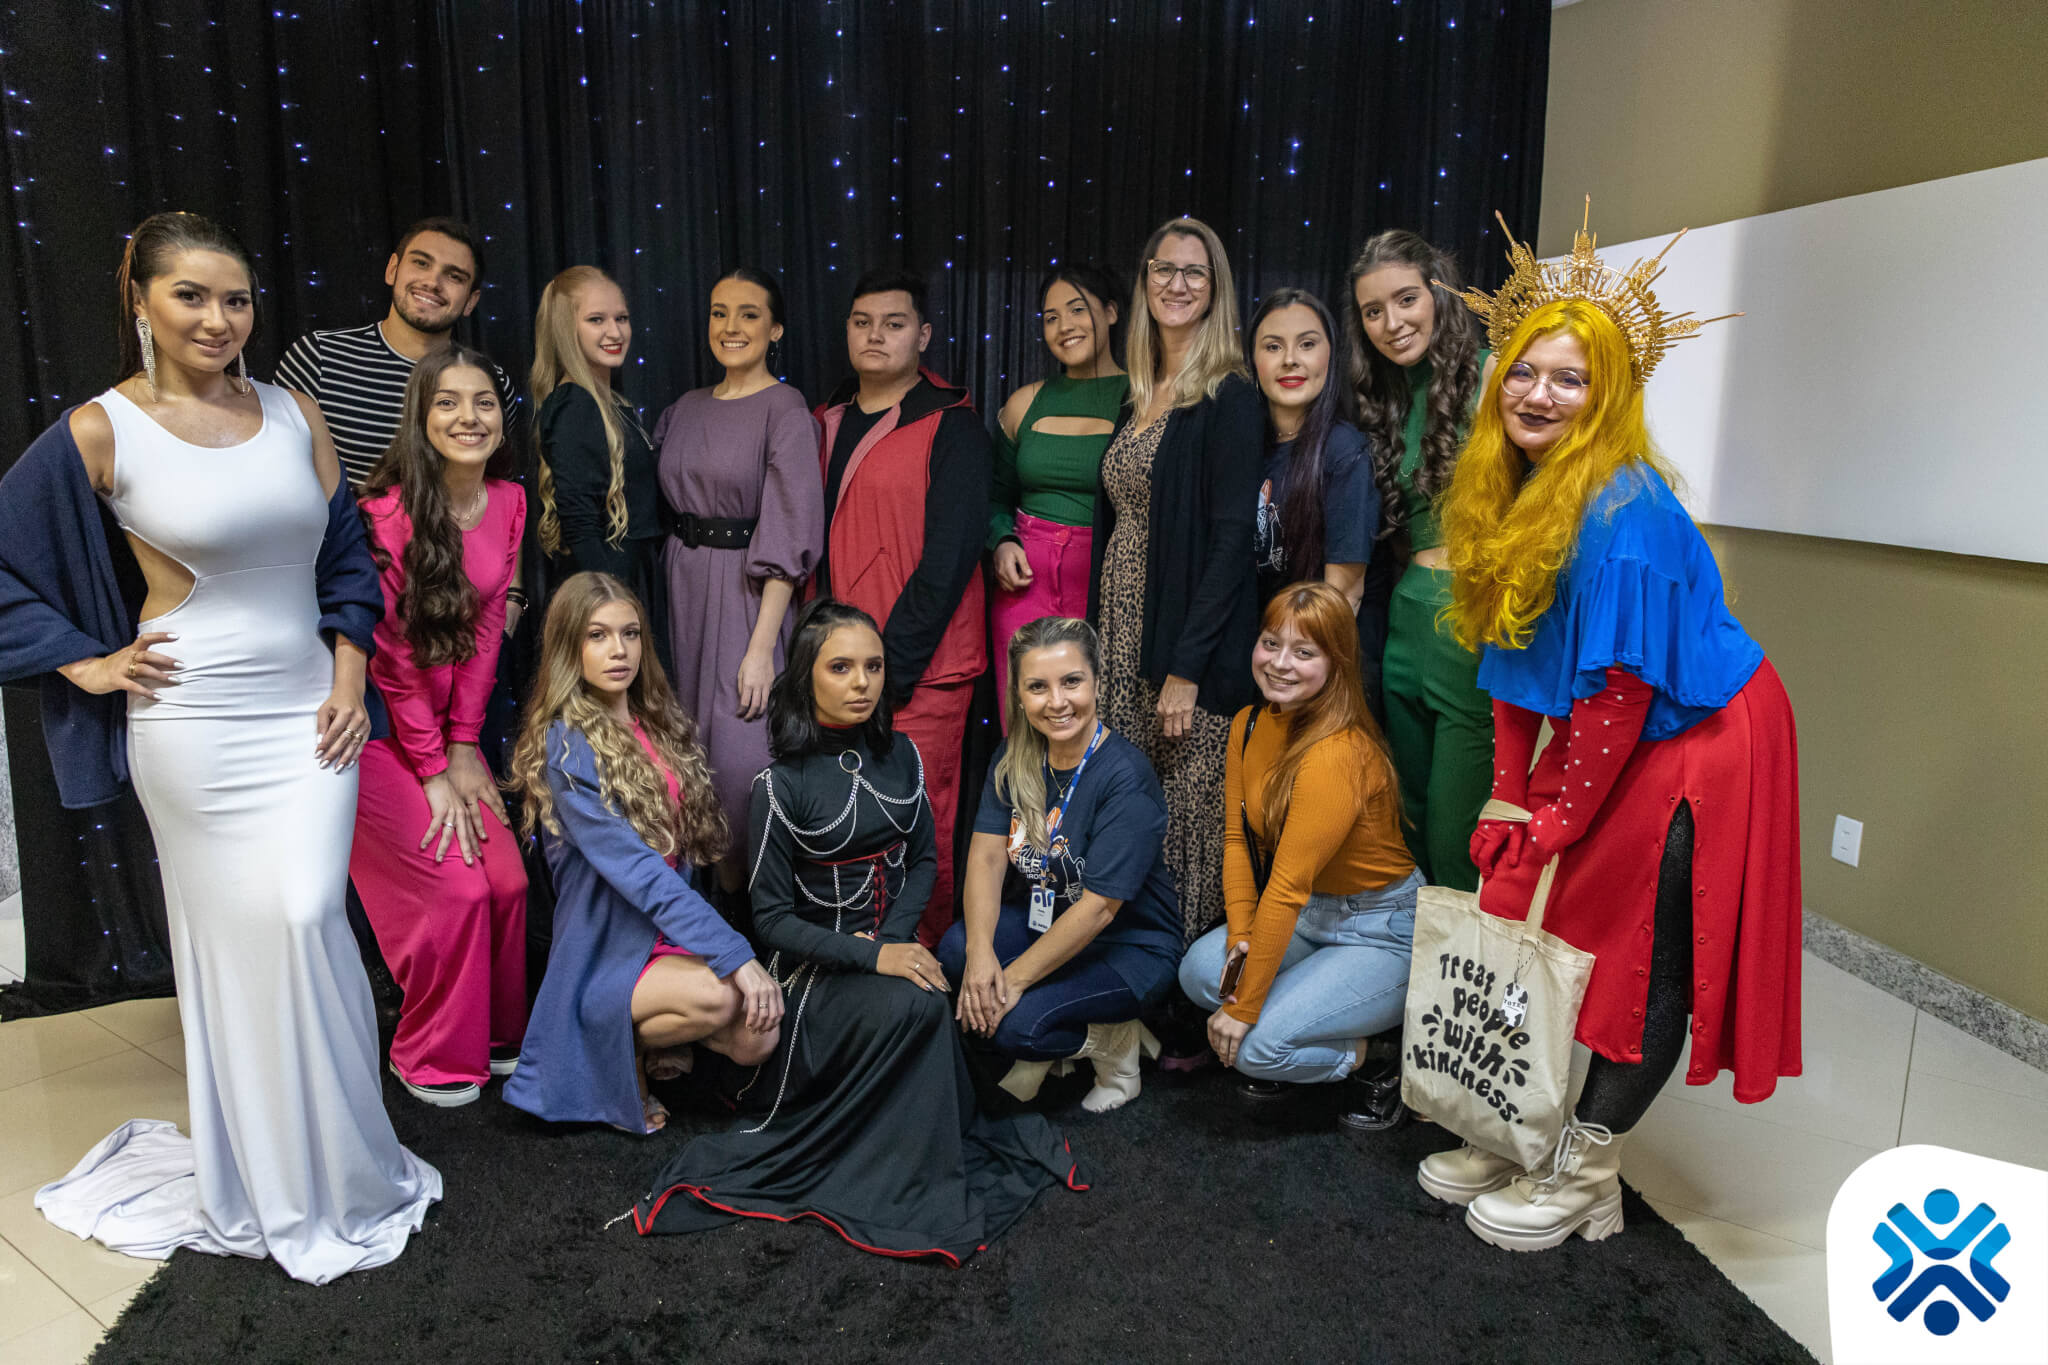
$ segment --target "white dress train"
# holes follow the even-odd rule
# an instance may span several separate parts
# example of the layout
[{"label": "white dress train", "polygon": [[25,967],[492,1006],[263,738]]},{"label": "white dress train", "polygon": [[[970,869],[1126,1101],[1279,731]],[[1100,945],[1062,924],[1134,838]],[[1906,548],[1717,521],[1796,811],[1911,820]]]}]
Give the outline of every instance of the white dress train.
[{"label": "white dress train", "polygon": [[163,879],[186,1054],[191,1139],[160,1122],[124,1123],[64,1178],[40,1189],[34,1202],[54,1224],[127,1253],[161,1260],[176,1248],[274,1259],[293,1278],[315,1283],[394,1260],[442,1190],[440,1174],[398,1143],[383,1106],[373,1001],[343,906],[357,795],[357,773],[317,765],[315,714],[332,687],[332,653],[320,634],[314,564],[325,533],[328,506],[311,463],[310,429],[288,391],[258,383],[265,424],[248,442],[218,450],[180,441],[117,391],[99,397],[117,438],[111,507],[128,532],[188,567],[196,581],[186,601],[140,628],[177,633],[161,650],[182,661],[181,681],[153,702],[130,697],[128,737],[132,777],[153,834]]}]

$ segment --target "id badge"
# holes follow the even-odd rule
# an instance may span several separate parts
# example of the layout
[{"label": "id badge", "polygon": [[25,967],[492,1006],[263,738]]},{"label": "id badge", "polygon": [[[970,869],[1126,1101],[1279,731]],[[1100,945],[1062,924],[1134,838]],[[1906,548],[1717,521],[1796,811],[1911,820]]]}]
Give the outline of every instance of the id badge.
[{"label": "id badge", "polygon": [[1051,887],[1037,886],[1032,888],[1030,896],[1028,926],[1033,933],[1043,933],[1051,928],[1054,920],[1054,892]]}]

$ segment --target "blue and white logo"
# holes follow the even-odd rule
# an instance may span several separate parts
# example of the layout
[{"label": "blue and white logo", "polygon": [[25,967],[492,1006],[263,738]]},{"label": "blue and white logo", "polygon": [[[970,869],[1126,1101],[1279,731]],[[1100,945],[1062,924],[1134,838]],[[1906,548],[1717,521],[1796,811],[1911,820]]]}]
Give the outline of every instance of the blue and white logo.
[{"label": "blue and white logo", "polygon": [[[1930,1333],[1943,1337],[1955,1332],[1961,1320],[1958,1304],[1980,1322],[1988,1320],[2010,1292],[2010,1284],[1992,1268],[1991,1261],[2010,1243],[2011,1234],[1988,1203],[1978,1203],[1967,1218],[1957,1221],[1961,1205],[1953,1190],[1937,1187],[1922,1201],[1925,1223],[1902,1203],[1893,1205],[1885,1222],[1878,1224],[1872,1238],[1892,1261],[1871,1287],[1894,1320],[1905,1321],[1925,1302],[1922,1322]],[[1967,1250],[1967,1275],[1950,1262]],[[1914,1273],[1922,1254],[1932,1263]],[[1937,1235],[1934,1229],[1954,1224],[1945,1235]],[[1950,1297],[1934,1297],[1943,1289]]]},{"label": "blue and white logo", "polygon": [[1839,1190],[1829,1215],[1827,1244],[1831,1335],[1837,1365],[1935,1365],[1939,1362],[2048,1362],[2048,1269],[2048,1172],[1932,1146],[1909,1146],[1881,1153],[1854,1172]]}]

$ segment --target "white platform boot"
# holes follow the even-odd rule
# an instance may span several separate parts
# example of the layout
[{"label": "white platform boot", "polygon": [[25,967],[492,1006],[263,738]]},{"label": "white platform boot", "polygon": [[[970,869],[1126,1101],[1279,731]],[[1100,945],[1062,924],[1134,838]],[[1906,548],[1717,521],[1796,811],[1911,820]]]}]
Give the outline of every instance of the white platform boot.
[{"label": "white platform boot", "polygon": [[1161,1043],[1140,1021],[1134,1019],[1112,1024],[1089,1024],[1086,1042],[1071,1060],[1093,1060],[1096,1084],[1082,1100],[1083,1108],[1092,1113],[1103,1113],[1122,1106],[1140,1093],[1140,1055],[1159,1058]]},{"label": "white platform boot", "polygon": [[1434,1154],[1420,1162],[1417,1182],[1433,1197],[1456,1205],[1467,1206],[1477,1197],[1503,1188],[1524,1172],[1515,1161],[1467,1144],[1457,1149]]},{"label": "white platform boot", "polygon": [[1588,1240],[1601,1240],[1623,1229],[1621,1186],[1618,1175],[1623,1134],[1569,1117],[1545,1175],[1522,1174],[1502,1189],[1478,1196],[1468,1207],[1466,1225],[1484,1241],[1509,1251],[1550,1250],[1576,1233]]}]

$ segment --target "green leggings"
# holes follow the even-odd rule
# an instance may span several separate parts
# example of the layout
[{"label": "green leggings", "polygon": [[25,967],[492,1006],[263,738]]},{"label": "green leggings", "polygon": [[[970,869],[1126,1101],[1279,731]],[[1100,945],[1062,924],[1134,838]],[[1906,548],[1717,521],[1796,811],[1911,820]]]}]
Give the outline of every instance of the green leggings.
[{"label": "green leggings", "polygon": [[1493,727],[1490,698],[1477,687],[1478,655],[1462,648],[1435,623],[1437,614],[1449,601],[1449,572],[1411,564],[1392,592],[1383,674],[1388,740],[1401,789],[1406,840],[1419,868],[1430,883],[1466,890],[1477,889],[1478,875],[1469,855],[1469,841],[1492,785]]}]

